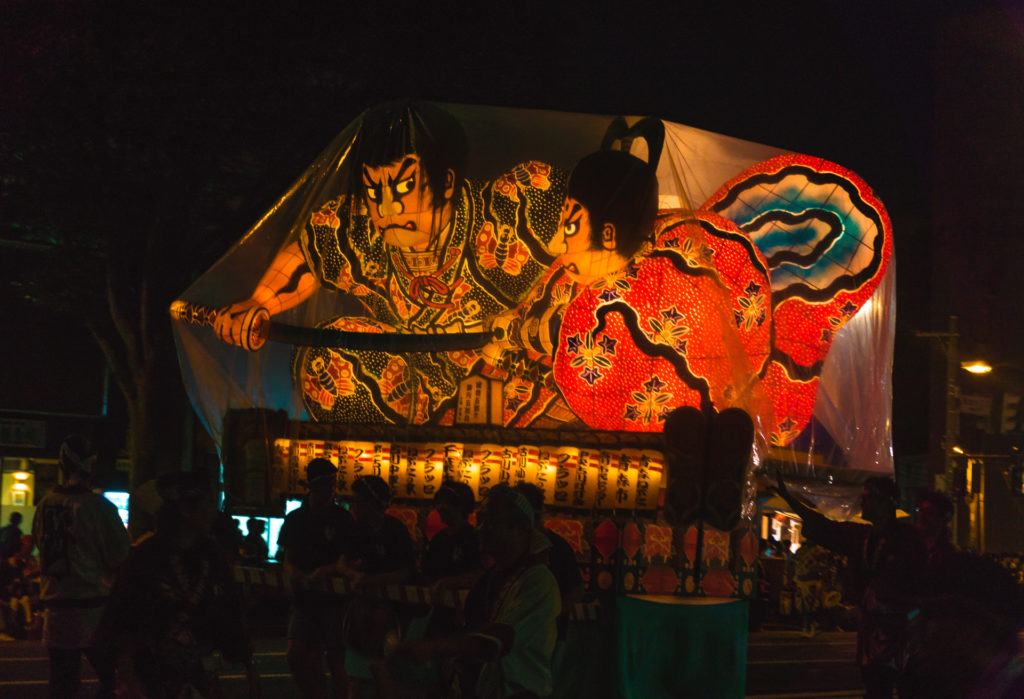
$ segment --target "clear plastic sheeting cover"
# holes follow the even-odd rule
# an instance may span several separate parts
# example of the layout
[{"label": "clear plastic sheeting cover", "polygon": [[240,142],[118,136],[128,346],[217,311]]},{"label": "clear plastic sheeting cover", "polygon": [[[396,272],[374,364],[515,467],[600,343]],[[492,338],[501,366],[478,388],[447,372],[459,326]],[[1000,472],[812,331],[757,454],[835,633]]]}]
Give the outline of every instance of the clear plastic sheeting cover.
[{"label": "clear plastic sheeting cover", "polygon": [[476,106],[405,103],[372,108],[347,127],[238,243],[181,295],[173,314],[183,378],[197,412],[218,442],[227,411],[255,407],[284,410],[292,419],[342,423],[426,424],[438,429],[465,424],[574,430],[659,431],[666,412],[682,404],[708,408],[743,407],[756,421],[755,464],[783,464],[826,485],[870,472],[891,473],[891,380],[895,279],[890,221],[881,203],[857,175],[834,163],[669,122]]}]

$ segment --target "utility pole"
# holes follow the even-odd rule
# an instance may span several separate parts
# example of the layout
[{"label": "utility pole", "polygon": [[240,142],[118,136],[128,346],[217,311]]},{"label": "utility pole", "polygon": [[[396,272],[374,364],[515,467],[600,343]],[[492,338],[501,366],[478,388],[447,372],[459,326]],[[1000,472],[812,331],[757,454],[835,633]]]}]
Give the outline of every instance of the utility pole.
[{"label": "utility pole", "polygon": [[953,543],[958,544],[959,535],[958,530],[959,503],[954,488],[957,454],[954,450],[959,439],[959,387],[958,372],[960,368],[958,341],[959,337],[957,316],[950,315],[948,321],[948,328],[946,332],[916,332],[917,337],[938,339],[941,343],[946,359],[945,394],[945,421],[942,445],[944,456],[944,488],[953,502],[953,524],[952,529]]}]

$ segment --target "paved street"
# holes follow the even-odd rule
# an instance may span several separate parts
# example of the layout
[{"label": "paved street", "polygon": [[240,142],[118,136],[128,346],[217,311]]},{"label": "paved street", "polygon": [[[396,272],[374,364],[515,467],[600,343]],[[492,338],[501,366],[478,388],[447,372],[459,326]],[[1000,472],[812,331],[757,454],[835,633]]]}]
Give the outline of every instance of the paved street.
[{"label": "paved street", "polygon": [[[859,677],[852,661],[855,645],[854,633],[825,633],[809,640],[794,632],[761,632],[750,636],[747,681],[747,697],[859,697]],[[4,699],[38,699],[46,696],[47,666],[45,651],[38,642],[9,642],[0,644],[0,696]],[[294,686],[288,674],[284,654],[284,642],[281,638],[262,639],[257,646],[258,658],[265,698],[295,697]],[[227,697],[245,697],[247,686],[241,668],[227,667],[224,678]],[[96,686],[90,672],[85,671],[87,688]]]},{"label": "paved street", "polygon": [[747,697],[771,697],[780,699],[784,697],[861,697],[859,673],[854,663],[856,636],[851,632],[824,632],[811,639],[793,631],[751,633],[748,646]]},{"label": "paved street", "polygon": [[[0,642],[0,698],[5,699],[41,699],[47,696],[47,685],[48,669],[45,649],[37,642]],[[260,666],[265,699],[294,697],[296,693],[286,666],[283,639],[262,639],[257,646],[257,660]],[[247,697],[247,683],[241,667],[228,666],[223,677],[227,697]],[[96,685],[87,661],[83,661],[84,696],[89,696]]]}]

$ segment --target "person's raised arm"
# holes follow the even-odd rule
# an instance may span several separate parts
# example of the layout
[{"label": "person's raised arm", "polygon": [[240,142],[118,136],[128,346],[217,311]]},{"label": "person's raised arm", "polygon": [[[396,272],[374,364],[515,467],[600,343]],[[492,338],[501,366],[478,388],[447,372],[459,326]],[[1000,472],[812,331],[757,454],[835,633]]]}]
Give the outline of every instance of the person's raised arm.
[{"label": "person's raised arm", "polygon": [[776,472],[776,479],[777,483],[776,488],[778,493],[787,503],[794,513],[802,518],[806,515],[814,511],[804,503],[789,490],[782,476],[781,470]]},{"label": "person's raised arm", "polygon": [[856,545],[859,539],[850,535],[849,527],[859,527],[852,524],[833,521],[818,511],[808,506],[789,490],[780,471],[776,472],[777,485],[777,492],[787,503],[793,512],[799,516],[803,523],[802,532],[809,539],[815,543],[842,555],[857,554]]}]

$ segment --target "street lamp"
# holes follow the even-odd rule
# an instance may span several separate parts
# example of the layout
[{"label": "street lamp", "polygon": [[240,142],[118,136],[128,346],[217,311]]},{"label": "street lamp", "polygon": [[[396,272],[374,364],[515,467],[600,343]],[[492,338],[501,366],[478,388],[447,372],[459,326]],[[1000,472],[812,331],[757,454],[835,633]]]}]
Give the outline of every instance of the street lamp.
[{"label": "street lamp", "polygon": [[993,368],[992,366],[983,360],[973,360],[975,361],[961,362],[961,369],[973,374],[982,375],[992,372]]}]

